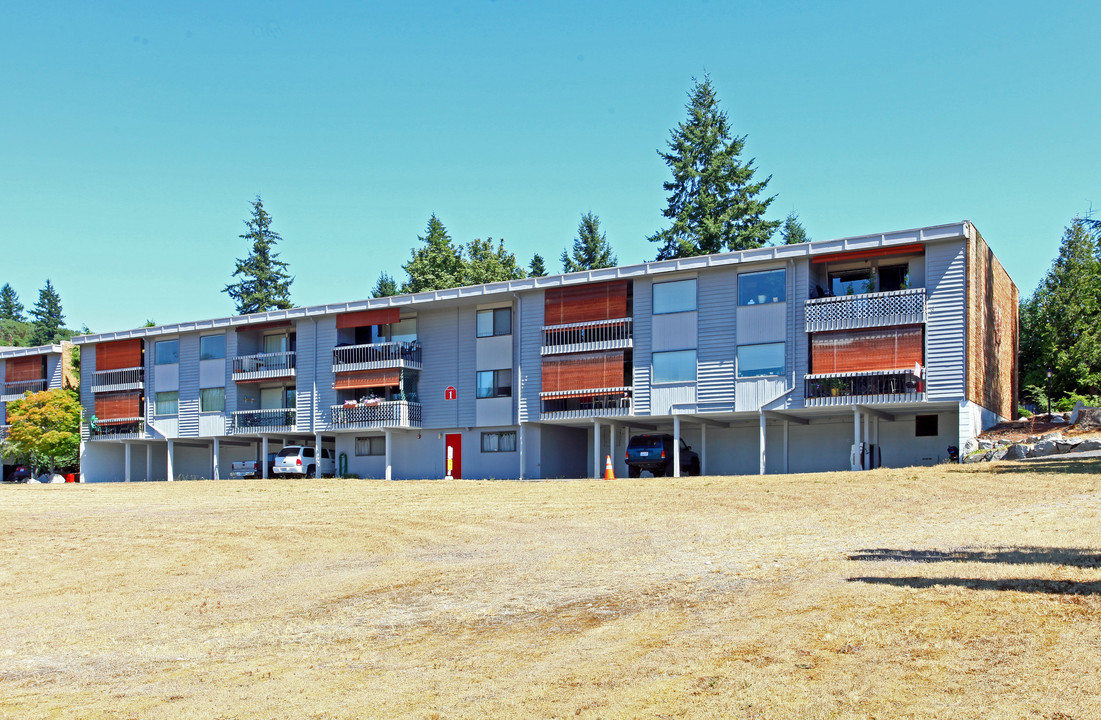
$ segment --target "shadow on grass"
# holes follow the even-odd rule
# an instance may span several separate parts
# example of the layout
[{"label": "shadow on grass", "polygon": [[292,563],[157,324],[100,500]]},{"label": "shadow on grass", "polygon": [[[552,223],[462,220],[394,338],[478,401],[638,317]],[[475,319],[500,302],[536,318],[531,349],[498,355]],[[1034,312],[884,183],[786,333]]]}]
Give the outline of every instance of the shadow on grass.
[{"label": "shadow on grass", "polygon": [[1101,582],[1083,582],[1037,579],[1001,579],[995,580],[964,578],[882,577],[851,577],[848,582],[855,582],[921,589],[956,586],[977,590],[1015,591],[1048,594],[1079,595],[1101,595]]},{"label": "shadow on grass", "polygon": [[991,464],[983,463],[977,463],[965,467],[995,474],[1050,473],[1075,474],[1092,474],[1101,475],[1101,457],[1081,457],[1077,458],[1055,457],[1047,458],[1032,458],[1021,461],[1009,462],[1000,462]]},{"label": "shadow on grass", "polygon": [[915,562],[919,563],[962,562],[1000,563],[1017,565],[1036,564],[1059,565],[1086,568],[1101,568],[1101,551],[1081,548],[1024,547],[996,548],[985,550],[972,550],[966,549],[946,551],[935,550],[871,549],[862,549],[848,556],[848,560],[872,562]]}]

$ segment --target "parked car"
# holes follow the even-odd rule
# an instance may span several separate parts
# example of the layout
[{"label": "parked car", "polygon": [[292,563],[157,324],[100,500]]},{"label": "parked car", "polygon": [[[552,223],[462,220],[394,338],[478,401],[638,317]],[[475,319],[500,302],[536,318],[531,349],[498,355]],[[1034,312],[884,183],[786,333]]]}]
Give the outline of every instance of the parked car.
[{"label": "parked car", "polygon": [[[232,462],[231,467],[230,477],[235,479],[244,478],[258,478],[262,476],[259,470],[257,461],[253,460],[247,461],[236,461]],[[268,467],[267,478],[273,477],[273,471],[276,455],[275,453],[268,453]]]},{"label": "parked car", "polygon": [[26,483],[31,476],[29,469],[26,466],[18,465],[4,478],[4,482],[15,483]]},{"label": "parked car", "polygon": [[[648,470],[656,477],[673,475],[673,453],[675,438],[669,434],[646,434],[633,436],[629,441],[625,457],[629,476],[633,478],[640,477],[642,471]],[[700,457],[680,438],[680,463],[682,475],[700,475]]]},{"label": "parked car", "polygon": [[310,446],[286,446],[276,456],[273,471],[274,475],[299,475],[305,477],[315,477],[335,474],[335,461],[330,450],[322,448],[320,460],[315,455],[315,448]]}]

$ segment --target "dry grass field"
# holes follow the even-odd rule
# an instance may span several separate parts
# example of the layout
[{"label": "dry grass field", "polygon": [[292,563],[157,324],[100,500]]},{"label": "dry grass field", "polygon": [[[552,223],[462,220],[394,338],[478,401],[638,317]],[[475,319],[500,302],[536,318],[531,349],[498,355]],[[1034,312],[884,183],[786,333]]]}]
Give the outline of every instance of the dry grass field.
[{"label": "dry grass field", "polygon": [[1101,462],[1062,461],[794,476],[557,482],[208,481],[98,486],[7,486],[0,488],[0,604],[0,716],[26,718],[1026,718],[1077,720],[1101,717]]}]

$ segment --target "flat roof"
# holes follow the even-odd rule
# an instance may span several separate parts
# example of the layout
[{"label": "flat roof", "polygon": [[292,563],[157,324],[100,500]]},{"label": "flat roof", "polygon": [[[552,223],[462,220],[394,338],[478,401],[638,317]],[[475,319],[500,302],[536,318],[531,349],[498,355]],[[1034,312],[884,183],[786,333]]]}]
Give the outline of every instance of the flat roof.
[{"label": "flat roof", "polygon": [[117,340],[158,336],[293,320],[367,310],[414,306],[419,304],[468,299],[621,279],[627,279],[755,262],[777,261],[859,250],[952,240],[968,237],[974,225],[966,221],[899,231],[788,245],[776,245],[749,250],[656,261],[600,269],[409,294],[264,312],[72,337],[72,343],[82,345]]},{"label": "flat roof", "polygon": [[62,354],[63,348],[61,344],[46,345],[29,347],[0,347],[0,360],[4,359],[37,355],[58,354]]}]

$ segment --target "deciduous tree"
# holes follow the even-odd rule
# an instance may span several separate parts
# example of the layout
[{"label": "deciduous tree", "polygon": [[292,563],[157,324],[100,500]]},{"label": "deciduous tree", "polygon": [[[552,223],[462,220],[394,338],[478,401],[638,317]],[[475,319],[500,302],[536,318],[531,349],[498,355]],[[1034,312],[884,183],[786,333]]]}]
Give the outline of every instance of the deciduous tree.
[{"label": "deciduous tree", "polygon": [[561,258],[564,272],[574,272],[615,266],[617,260],[606,238],[606,234],[601,231],[599,218],[591,212],[582,215],[578,228],[577,235],[573,242],[572,252],[563,251]]},{"label": "deciduous tree", "polygon": [[519,279],[526,276],[524,269],[519,265],[514,254],[505,249],[503,240],[499,240],[495,246],[493,238],[475,239],[469,242],[465,249],[465,260],[463,276],[463,285],[471,285]]},{"label": "deciduous tree", "polygon": [[282,240],[281,236],[271,229],[272,217],[265,211],[259,194],[251,204],[252,217],[245,222],[248,231],[239,237],[251,243],[250,253],[244,260],[236,259],[236,268],[233,274],[237,281],[226,286],[223,290],[235,301],[237,314],[244,314],[291,308],[290,287],[294,278],[287,273],[288,264],[279,259],[279,254],[274,251],[275,245]]},{"label": "deciduous tree", "polygon": [[75,392],[70,390],[49,390],[41,392],[27,394],[21,399],[9,402],[7,408],[7,421],[11,424],[4,454],[28,458],[34,472],[43,465],[47,465],[52,475],[58,466],[74,463],[79,449],[81,408]]}]

